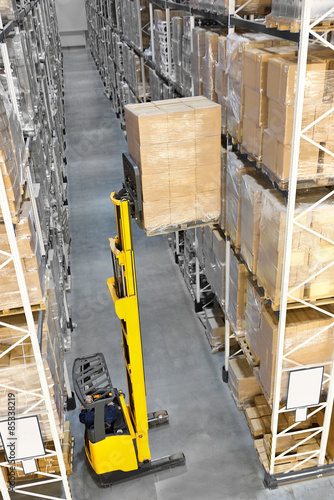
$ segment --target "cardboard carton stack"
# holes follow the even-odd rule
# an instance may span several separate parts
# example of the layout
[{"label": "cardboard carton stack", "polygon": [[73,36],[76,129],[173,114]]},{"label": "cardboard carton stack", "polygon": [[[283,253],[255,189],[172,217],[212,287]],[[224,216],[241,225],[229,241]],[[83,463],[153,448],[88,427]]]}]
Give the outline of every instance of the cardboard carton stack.
[{"label": "cardboard carton stack", "polygon": [[[289,179],[295,96],[297,65],[297,56],[287,58],[273,58],[269,60],[268,65],[267,93],[268,99],[268,129],[263,132],[263,164],[280,179]],[[327,61],[319,59],[311,55],[308,62],[307,69],[308,73],[305,92],[302,128],[314,122],[318,105],[323,103],[325,88]],[[318,170],[319,150],[316,146],[303,139],[301,144],[298,175],[298,179],[316,178]],[[324,126],[323,122],[320,127],[316,126],[305,134],[311,139],[315,138],[320,142],[325,142],[327,135],[320,137]]]},{"label": "cardboard carton stack", "polygon": [[215,66],[215,90],[217,97],[218,102],[222,107],[222,132],[226,134],[227,120],[227,108],[228,86],[228,77],[226,71],[226,54],[227,36],[219,36],[218,43],[218,61]]},{"label": "cardboard carton stack", "polygon": [[[13,222],[17,222],[22,193],[21,188],[23,177],[22,157],[24,149],[24,142],[21,127],[6,96],[4,89],[0,85],[0,166],[4,182],[10,210]],[[1,206],[0,208],[0,218],[2,218]]]},{"label": "cardboard carton stack", "polygon": [[144,227],[148,235],[164,232],[173,231],[173,227],[198,221],[205,223],[217,222],[220,214],[220,166],[221,158],[220,147],[221,115],[220,106],[204,98],[196,97],[153,102],[148,104],[128,105],[125,109],[129,153],[140,169],[143,200]]},{"label": "cardboard carton stack", "polygon": [[[247,15],[250,14],[262,14],[270,12],[272,2],[269,0],[255,0],[249,3],[247,0],[236,0],[235,5],[235,10],[240,9],[239,14]],[[229,10],[229,0],[224,0],[223,3],[227,13]]]},{"label": "cardboard carton stack", "polygon": [[240,239],[241,253],[250,271],[256,275],[259,244],[260,228],[260,222],[262,211],[263,199],[267,190],[270,186],[260,175],[255,172],[251,172],[251,174],[246,174],[241,177],[240,197],[241,201],[240,206]]},{"label": "cardboard carton stack", "polygon": [[226,55],[226,70],[228,77],[227,123],[227,130],[237,142],[242,142],[242,138],[244,99],[244,82],[249,77],[245,72],[245,65],[244,58],[246,49],[251,48],[259,48],[270,47],[274,44],[279,44],[278,40],[271,36],[253,33],[247,33],[240,35],[235,33],[227,36]]},{"label": "cardboard carton stack", "polygon": [[262,392],[258,383],[245,357],[237,357],[229,361],[229,373],[228,384],[237,403],[240,404],[251,402],[255,396],[259,395]]},{"label": "cardboard carton stack", "polygon": [[[300,20],[301,16],[301,11],[302,7],[301,3],[297,0],[272,0],[272,7],[271,16],[286,19]],[[310,5],[311,11],[311,19],[317,19],[325,14],[333,7],[331,0],[313,0]],[[331,13],[331,17],[333,17],[333,13]]]},{"label": "cardboard carton stack", "polygon": [[257,158],[262,158],[263,135],[264,131],[268,126],[268,105],[267,88],[268,62],[271,58],[278,57],[287,57],[296,54],[296,45],[288,45],[282,47],[278,46],[262,48],[247,48],[244,53],[244,71],[243,75],[244,93],[243,124],[243,130],[242,143],[247,152]]},{"label": "cardboard carton stack", "polygon": [[203,95],[203,59],[205,55],[205,36],[206,30],[202,28],[195,27],[192,31],[193,50],[191,54],[191,71],[192,81],[194,88],[194,95]]},{"label": "cardboard carton stack", "polygon": [[[264,288],[266,294],[271,300],[275,308],[279,307],[280,300],[281,280],[285,233],[286,207],[282,196],[273,191],[267,191],[264,198],[260,226],[260,234],[257,267],[257,276],[259,284]],[[316,237],[315,240],[305,229],[294,226],[289,289],[299,285],[312,276],[312,271],[319,266],[324,267],[321,262],[330,262],[332,253],[322,239]],[[329,282],[332,275],[329,269],[328,274],[324,273],[307,285],[300,286],[293,293],[293,297],[301,299],[308,297],[318,298],[321,293],[323,298],[331,296],[332,288]],[[322,235],[323,230],[319,226],[318,221],[326,220],[326,214],[329,215],[327,228],[329,228],[332,220],[332,203],[328,201],[327,207],[323,209],[317,207],[300,218],[299,222],[312,229],[312,221]],[[297,195],[296,214],[303,212],[306,208],[317,202],[329,192],[324,187],[300,193]],[[288,302],[294,302],[295,298],[289,297]]]},{"label": "cardboard carton stack", "polygon": [[229,285],[230,291],[228,309],[227,311],[232,330],[236,336],[244,335],[245,329],[246,292],[246,279],[249,273],[246,267],[235,254],[231,248],[230,253],[230,278]]},{"label": "cardboard carton stack", "polygon": [[183,18],[178,16],[179,17],[173,17],[172,22],[172,31],[171,46],[173,66],[174,70],[173,79],[181,88],[182,82],[182,46],[183,24]]},{"label": "cardboard carton stack", "polygon": [[191,39],[190,16],[184,16],[183,19],[182,47],[182,91],[184,96],[192,96],[192,87],[191,64]]},{"label": "cardboard carton stack", "polygon": [[246,287],[246,299],[245,322],[245,335],[246,341],[254,358],[255,362],[260,362],[258,342],[260,325],[261,325],[262,309],[263,296],[251,277],[248,277]]},{"label": "cardboard carton stack", "polygon": [[[304,364],[316,364],[331,363],[333,358],[334,349],[333,334],[333,327],[330,328],[320,333],[324,328],[332,323],[332,318],[325,314],[313,309],[298,309],[287,312],[287,322],[285,336],[285,344],[284,348],[285,352],[292,351],[295,347],[300,346],[296,351],[289,356],[289,359]],[[277,347],[278,321],[277,317],[270,308],[264,306],[262,310],[262,317],[257,342],[257,347],[260,360],[259,379],[261,386],[268,401],[272,398]],[[282,385],[282,399],[287,395],[288,372],[283,372]],[[324,309],[333,314],[334,310],[333,306],[324,306]],[[283,363],[283,368],[288,368],[292,366],[287,361]],[[328,373],[328,366],[324,371]]]},{"label": "cardboard carton stack", "polygon": [[217,95],[215,91],[215,66],[218,61],[218,41],[219,37],[218,33],[210,31],[206,31],[205,36],[205,55],[203,59],[203,95],[214,102],[218,102]]},{"label": "cardboard carton stack", "polygon": [[[40,303],[43,299],[43,278],[41,274],[41,259],[36,249],[36,235],[34,227],[31,204],[29,200],[23,203],[19,221],[16,225],[17,242],[20,254],[30,301],[33,304]],[[0,270],[0,283],[1,309],[10,309],[22,306],[22,302],[13,262],[10,262]],[[6,229],[4,224],[0,224],[0,235],[1,249],[10,253],[10,248],[7,236]],[[0,255],[0,263],[3,264],[8,258],[4,255]]]},{"label": "cardboard carton stack", "polygon": [[254,171],[252,167],[248,166],[248,168],[233,152],[228,152],[227,155],[226,178],[226,228],[227,232],[230,237],[232,242],[236,248],[240,249],[241,239],[240,233],[241,225],[241,185],[242,177],[247,174],[250,174]]}]

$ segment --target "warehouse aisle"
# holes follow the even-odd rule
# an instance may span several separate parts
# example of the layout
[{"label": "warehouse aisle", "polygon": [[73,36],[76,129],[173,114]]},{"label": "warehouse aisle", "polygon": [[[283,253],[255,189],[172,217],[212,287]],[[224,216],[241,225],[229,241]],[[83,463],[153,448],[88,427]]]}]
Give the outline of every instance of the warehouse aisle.
[{"label": "warehouse aisle", "polygon": [[[79,409],[67,415],[76,441],[73,473],[70,480],[74,500],[87,500],[99,496],[99,500],[109,499],[128,500],[199,500],[205,498],[212,500],[289,499],[328,498],[334,483],[330,478],[282,488],[278,491],[266,491],[262,484],[263,474],[243,414],[238,411],[221,379],[222,354],[211,354],[202,327],[193,311],[192,303],[180,273],[174,262],[165,237],[146,238],[143,232],[134,226],[134,240],[146,376],[148,410],[167,409],[170,416],[170,425],[150,431],[150,444],[153,458],[181,451],[186,455],[187,463],[184,467],[141,478],[106,489],[99,490],[89,475],[83,448],[83,428],[78,420]],[[89,52],[83,49],[64,50],[65,73],[66,129],[71,234],[72,238],[71,257],[73,284],[70,300],[73,321],[78,325],[73,335],[73,351],[66,356],[69,369],[77,356],[104,351],[114,385],[126,391],[119,322],[107,291],[106,281],[112,274],[112,270],[108,238],[116,233],[114,209],[109,199],[110,191],[120,188],[122,180],[121,153],[126,150],[126,143],[118,123],[111,110],[110,102],[103,94],[103,86]]]}]

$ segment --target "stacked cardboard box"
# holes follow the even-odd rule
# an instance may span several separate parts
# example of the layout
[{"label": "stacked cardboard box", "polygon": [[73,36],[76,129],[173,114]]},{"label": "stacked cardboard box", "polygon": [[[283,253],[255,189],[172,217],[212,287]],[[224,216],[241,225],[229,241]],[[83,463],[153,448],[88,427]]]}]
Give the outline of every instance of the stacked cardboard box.
[{"label": "stacked cardboard box", "polygon": [[[312,364],[320,365],[332,362],[334,350],[333,335],[333,326],[323,331],[328,326],[332,324],[332,318],[325,314],[313,309],[308,308],[288,311],[287,316],[284,351],[287,353],[298,347],[288,358],[303,365]],[[257,344],[258,354],[260,358],[259,380],[264,393],[268,400],[272,399],[273,394],[275,367],[277,347],[278,321],[277,317],[269,307],[263,306],[260,328],[258,333]],[[282,377],[282,390],[281,397],[285,399],[287,392],[288,376],[288,372],[284,371]],[[333,306],[323,306],[325,310],[333,315],[334,310]],[[283,364],[283,368],[291,368],[291,364],[286,360]],[[328,365],[324,370],[328,372]]]},{"label": "stacked cardboard box", "polygon": [[[273,191],[267,191],[264,198],[260,226],[260,234],[257,267],[257,276],[259,283],[264,289],[266,294],[271,300],[275,308],[279,307],[280,299],[282,267],[284,246],[286,214],[286,206],[281,195]],[[294,226],[289,287],[290,291],[293,287],[298,287],[293,293],[293,297],[288,298],[288,302],[294,302],[295,298],[304,299],[304,293],[313,294],[317,298],[321,292],[325,296],[326,292],[331,293],[332,289],[328,282],[329,274],[319,278],[319,282],[312,282],[307,288],[308,292],[305,291],[305,287],[299,285],[312,276],[312,267],[310,267],[310,259],[314,269],[315,262],[314,257],[330,262],[331,252],[321,251],[324,247],[323,240],[316,238],[315,242],[309,232],[302,228]],[[296,214],[299,214],[329,193],[324,187],[307,192],[297,194]],[[328,214],[332,211],[332,203],[328,202],[327,209],[322,210],[318,207],[299,218],[299,222],[312,229],[312,218],[315,226],[319,230],[317,219],[321,220],[321,213]],[[333,220],[331,215],[328,220]]]},{"label": "stacked cardboard box", "polygon": [[244,51],[244,71],[243,75],[244,93],[243,124],[243,128],[242,143],[247,152],[257,158],[262,158],[263,134],[268,125],[268,107],[267,86],[268,64],[269,59],[276,57],[286,57],[296,54],[296,45],[289,45],[281,47],[279,46],[264,48],[249,48]]},{"label": "stacked cardboard box", "polygon": [[227,312],[233,332],[236,336],[244,335],[245,329],[246,292],[246,286],[247,284],[246,279],[249,273],[246,267],[235,254],[231,247],[230,254],[230,269],[229,292],[229,300]]},{"label": "stacked cardboard box", "polygon": [[182,46],[183,24],[183,17],[173,17],[172,22],[172,32],[171,45],[172,57],[174,72],[172,76],[173,80],[181,87],[182,83]]},{"label": "stacked cardboard box", "polygon": [[[23,203],[19,221],[16,226],[17,241],[29,297],[31,304],[40,303],[43,299],[43,279],[40,254],[36,251],[36,236],[32,213],[31,203],[27,201]],[[23,306],[22,302],[13,262],[11,262],[0,269],[0,281],[1,309],[9,309]],[[10,253],[10,248],[5,226],[4,224],[0,224],[0,235],[1,249]],[[1,254],[0,263],[2,264],[7,260],[7,256]]]},{"label": "stacked cardboard box", "polygon": [[[270,12],[272,2],[269,0],[255,0],[249,3],[247,0],[235,0],[235,9],[238,10],[238,13],[246,15],[251,14],[261,14],[265,13]],[[225,0],[222,2],[227,12],[229,12],[229,0]]]},{"label": "stacked cardboard box", "polygon": [[259,350],[258,344],[259,332],[261,322],[262,308],[263,297],[260,292],[258,288],[251,277],[248,277],[247,280],[246,304],[245,317],[245,335],[246,341],[254,358],[255,362],[259,362],[260,360],[258,352]]},{"label": "stacked cardboard box", "polygon": [[274,45],[279,45],[279,40],[267,35],[252,33],[247,33],[240,35],[235,33],[227,36],[226,53],[226,72],[228,76],[228,89],[227,112],[227,130],[238,142],[242,142],[242,132],[243,124],[242,124],[244,105],[244,82],[247,81],[248,75],[245,71],[245,50],[251,48],[259,48],[270,47]]},{"label": "stacked cardboard box", "polygon": [[[301,11],[302,7],[300,2],[297,0],[272,0],[272,10],[271,15],[274,17],[280,17],[284,19],[289,19],[300,20],[301,16]],[[310,5],[311,11],[311,19],[317,19],[325,14],[333,7],[331,0],[313,0]],[[332,18],[334,13],[331,13]]]},{"label": "stacked cardboard box", "polygon": [[[267,93],[268,99],[268,129],[263,132],[263,164],[280,179],[289,179],[294,110],[297,67],[297,57],[273,58],[269,60],[268,65]],[[303,114],[303,128],[315,121],[316,110],[323,102],[325,91],[325,86],[327,62],[311,55],[308,61],[307,69],[308,73],[305,92]],[[319,149],[314,145],[302,139],[300,153],[298,175],[299,179],[309,178],[313,179],[317,177],[319,157]],[[320,137],[323,126],[322,122],[320,129],[316,126],[305,134],[312,139],[315,136],[318,141],[325,142],[327,136]]]},{"label": "stacked cardboard box", "polygon": [[202,75],[203,79],[203,95],[214,102],[218,102],[217,95],[215,89],[215,67],[218,61],[218,44],[219,34],[211,31],[206,31],[205,36],[205,55],[203,59],[203,71]]},{"label": "stacked cardboard box", "polygon": [[205,36],[206,30],[202,28],[195,27],[192,31],[192,36],[193,50],[191,54],[191,72],[192,80],[194,91],[194,95],[203,95],[203,59],[205,55]]},{"label": "stacked cardboard box", "polygon": [[225,326],[223,313],[220,307],[205,307],[204,311],[205,313],[205,322],[206,334],[212,348],[213,352],[217,352],[224,347],[225,343]]},{"label": "stacked cardboard box", "polygon": [[215,66],[215,90],[217,97],[218,102],[222,107],[222,132],[226,134],[227,120],[227,108],[228,86],[228,77],[226,71],[226,54],[227,36],[220,36],[218,40],[218,61]]},{"label": "stacked cardboard box", "polygon": [[241,404],[252,401],[255,396],[261,394],[261,389],[247,361],[244,357],[237,357],[229,361],[229,373],[228,384],[237,403]]},{"label": "stacked cardboard box", "polygon": [[258,174],[252,171],[251,174],[243,175],[241,179],[240,196],[241,201],[240,206],[240,239],[241,253],[250,271],[256,275],[260,230],[260,223],[263,199],[267,189],[271,186]]},{"label": "stacked cardboard box", "polygon": [[204,273],[216,296],[217,300],[221,307],[224,307],[225,301],[225,240],[221,231],[217,229],[213,229],[206,225],[203,232],[203,257],[204,255],[203,263]]},{"label": "stacked cardboard box", "polygon": [[246,167],[245,165],[234,153],[228,152],[227,155],[226,178],[226,230],[231,239],[231,240],[235,247],[240,248],[241,240],[240,234],[241,222],[241,180],[244,175],[252,173],[253,170],[251,166]]},{"label": "stacked cardboard box", "polygon": [[182,91],[184,96],[192,96],[192,88],[191,65],[191,39],[190,16],[184,16],[183,21],[182,49]]},{"label": "stacked cardboard box", "polygon": [[220,212],[220,106],[203,98],[197,97],[154,102],[143,105],[128,105],[125,109],[129,153],[140,169],[143,200],[144,226],[147,233],[151,235],[160,232],[172,231],[176,226],[200,221],[204,223],[216,222],[219,218]]}]

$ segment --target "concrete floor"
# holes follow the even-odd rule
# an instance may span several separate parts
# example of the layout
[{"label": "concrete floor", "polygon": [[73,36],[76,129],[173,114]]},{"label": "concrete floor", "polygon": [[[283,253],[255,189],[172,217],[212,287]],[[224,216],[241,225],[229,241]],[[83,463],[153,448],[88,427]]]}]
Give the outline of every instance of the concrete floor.
[{"label": "concrete floor", "polygon": [[[146,377],[148,410],[167,409],[170,416],[170,425],[150,431],[150,445],[153,459],[182,450],[186,456],[186,466],[126,482],[107,489],[99,489],[92,480],[85,459],[83,447],[83,428],[78,419],[78,410],[67,415],[76,440],[73,476],[69,477],[74,500],[87,500],[93,498],[127,500],[201,500],[206,497],[211,500],[298,499],[325,499],[334,497],[334,478],[324,478],[282,487],[274,491],[265,490],[262,483],[263,473],[243,413],[238,411],[221,377],[221,367],[224,362],[223,353],[211,354],[203,329],[193,310],[193,305],[178,268],[174,263],[166,237],[147,238],[135,224],[133,229]],[[114,209],[109,197],[111,191],[120,187],[122,180],[121,153],[127,149],[126,142],[111,108],[111,103],[103,94],[103,86],[89,52],[83,49],[72,49],[64,52],[65,72],[65,91],[67,126],[66,132],[69,186],[70,224],[72,240],[71,257],[73,287],[70,299],[73,319],[78,325],[73,335],[73,349],[66,357],[70,370],[75,357],[103,350],[115,386],[126,391],[119,322],[106,286],[106,281],[112,274],[112,270],[108,238],[116,234]]]}]

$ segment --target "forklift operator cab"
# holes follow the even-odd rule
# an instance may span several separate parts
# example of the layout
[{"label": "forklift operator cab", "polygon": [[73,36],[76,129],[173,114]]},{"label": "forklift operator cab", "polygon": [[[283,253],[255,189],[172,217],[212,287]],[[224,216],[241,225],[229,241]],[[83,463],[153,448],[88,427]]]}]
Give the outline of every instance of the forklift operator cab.
[{"label": "forklift operator cab", "polygon": [[[136,455],[133,444],[134,432],[131,423],[126,421],[126,407],[123,393],[113,387],[103,354],[99,353],[76,359],[73,366],[73,380],[76,394],[82,405],[89,411],[94,411],[94,425],[89,429],[85,429],[84,445],[87,457],[94,472],[103,480],[103,475],[112,471],[128,471],[138,467]],[[116,421],[109,426],[104,423],[104,408],[110,401],[114,403],[117,413]],[[92,402],[87,404],[87,396],[92,396]]]}]

